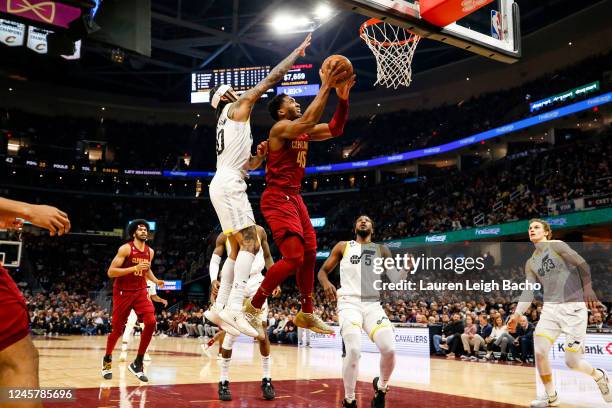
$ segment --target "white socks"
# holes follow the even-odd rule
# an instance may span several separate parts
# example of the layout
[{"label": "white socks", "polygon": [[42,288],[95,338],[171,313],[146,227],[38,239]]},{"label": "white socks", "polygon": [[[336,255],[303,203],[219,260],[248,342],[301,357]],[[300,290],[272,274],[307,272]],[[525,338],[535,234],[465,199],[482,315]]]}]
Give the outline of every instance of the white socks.
[{"label": "white socks", "polygon": [[234,282],[227,304],[232,311],[240,311],[243,306],[243,302],[246,295],[246,285],[249,278],[253,262],[255,258],[255,255],[247,251],[239,251],[235,262],[234,271]]},{"label": "white socks", "polygon": [[262,369],[263,375],[262,373],[262,378],[271,378],[271,357],[269,356],[262,356],[261,360],[262,364]]},{"label": "white socks", "polygon": [[220,365],[220,382],[229,381],[229,371],[231,360],[231,358],[222,358]]},{"label": "white socks", "polygon": [[215,307],[219,313],[224,308],[227,303],[232,287],[234,279],[234,274],[235,262],[229,258],[227,258],[223,265],[221,275],[220,285],[217,296],[215,302]]}]

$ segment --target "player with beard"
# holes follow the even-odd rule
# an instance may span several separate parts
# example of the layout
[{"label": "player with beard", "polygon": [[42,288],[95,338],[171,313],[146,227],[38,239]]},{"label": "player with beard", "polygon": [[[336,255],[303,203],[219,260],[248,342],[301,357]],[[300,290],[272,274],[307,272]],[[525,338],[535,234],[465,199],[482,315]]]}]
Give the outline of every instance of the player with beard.
[{"label": "player with beard", "polygon": [[[380,375],[373,379],[374,396],[371,402],[372,408],[381,408],[385,406],[385,397],[388,390],[388,383],[395,366],[395,339],[392,325],[380,303],[380,295],[374,288],[374,280],[380,279],[380,275],[373,270],[376,258],[393,258],[390,250],[385,246],[372,242],[373,222],[367,215],[361,215],[355,222],[355,240],[338,242],[318,273],[318,279],[324,290],[327,298],[332,301],[337,300],[340,330],[345,348],[342,371],[345,391],[343,407],[356,408],[355,390],[358,376],[361,347],[361,331],[363,330],[376,345],[380,352]],[[340,288],[337,290],[327,277],[340,263]],[[402,274],[396,268],[384,270],[390,281],[397,282],[402,279]]]},{"label": "player with beard", "polygon": [[[313,313],[314,270],[316,258],[316,235],[306,206],[300,193],[306,166],[309,142],[322,141],[341,136],[348,117],[350,90],[355,82],[355,76],[347,77],[350,75],[341,64],[329,64],[320,71],[321,85],[319,92],[302,116],[299,103],[292,97],[282,94],[277,95],[268,106],[271,115],[276,122],[269,133],[266,169],[266,189],[262,195],[260,208],[273,234],[273,238],[283,256],[267,273],[264,280],[253,298],[245,302],[244,312],[246,316],[255,316],[260,321],[261,309],[267,298],[289,275],[295,274],[300,297],[301,310],[295,316],[294,323],[297,327],[306,328],[318,333],[330,334],[334,331],[322,321],[320,317]],[[339,100],[336,112],[329,123],[319,123],[330,93],[334,87]]]},{"label": "player with beard", "polygon": [[151,264],[155,252],[145,243],[148,237],[149,225],[147,221],[142,219],[138,219],[131,222],[128,227],[128,234],[133,240],[120,247],[108,270],[108,276],[115,279],[113,289],[113,299],[112,330],[107,339],[106,353],[103,359],[103,365],[102,374],[104,379],[112,379],[112,353],[119,338],[123,334],[129,314],[132,308],[144,325],[136,358],[127,368],[140,380],[147,383],[148,379],[144,373],[143,359],[156,327],[155,309],[148,295],[146,280],[150,280],[159,287],[163,287],[164,282],[156,278],[151,270]]}]

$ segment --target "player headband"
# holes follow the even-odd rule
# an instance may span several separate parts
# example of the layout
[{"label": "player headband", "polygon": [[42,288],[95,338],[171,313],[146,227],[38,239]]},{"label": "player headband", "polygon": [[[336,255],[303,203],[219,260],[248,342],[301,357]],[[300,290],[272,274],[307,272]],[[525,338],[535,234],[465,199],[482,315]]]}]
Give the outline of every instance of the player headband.
[{"label": "player headband", "polygon": [[213,108],[216,109],[220,101],[222,96],[229,90],[231,89],[231,86],[227,85],[221,85],[218,90],[214,94],[210,103]]}]

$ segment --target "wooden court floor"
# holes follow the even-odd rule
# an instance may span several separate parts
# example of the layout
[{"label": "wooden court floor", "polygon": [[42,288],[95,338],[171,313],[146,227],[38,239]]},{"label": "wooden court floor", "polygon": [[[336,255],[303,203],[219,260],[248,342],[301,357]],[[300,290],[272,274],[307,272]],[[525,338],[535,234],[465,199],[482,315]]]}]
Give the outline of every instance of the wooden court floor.
[{"label": "wooden court floor", "polygon": [[[120,340],[113,356],[113,380],[105,380],[99,375],[107,337],[99,336],[88,337],[70,336],[33,339],[40,353],[40,378],[42,387],[63,387],[76,388],[77,402],[47,404],[52,407],[184,407],[188,406],[223,407],[340,407],[342,403],[341,356],[339,350],[306,348],[278,345],[272,345],[272,375],[277,397],[274,401],[263,401],[260,390],[261,368],[258,346],[250,343],[235,343],[230,375],[233,402],[221,402],[217,400],[217,383],[219,379],[219,369],[215,353],[203,354],[199,339],[154,337],[149,350],[153,361],[145,363],[145,371],[149,378],[149,383],[140,383],[127,369],[127,363],[119,362]],[[441,358],[422,358],[398,356],[387,400],[387,407],[503,407],[526,406],[536,395],[535,368],[502,364],[458,361]],[[371,382],[378,372],[378,354],[362,352],[357,397],[358,407],[369,407],[373,392]],[[128,362],[134,358],[139,340],[136,336],[130,344]],[[592,405],[564,405],[568,407]]]}]

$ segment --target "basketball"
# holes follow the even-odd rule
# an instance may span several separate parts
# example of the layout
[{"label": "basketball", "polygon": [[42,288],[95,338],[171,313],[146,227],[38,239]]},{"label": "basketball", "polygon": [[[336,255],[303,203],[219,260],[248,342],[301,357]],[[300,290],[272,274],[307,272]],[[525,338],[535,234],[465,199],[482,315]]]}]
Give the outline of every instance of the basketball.
[{"label": "basketball", "polygon": [[333,65],[339,64],[342,68],[348,72],[343,81],[337,83],[337,85],[341,85],[353,75],[353,68],[352,64],[348,58],[342,55],[336,55],[338,54],[329,56],[325,59],[322,65],[322,69],[326,69],[329,64],[335,64]]}]

